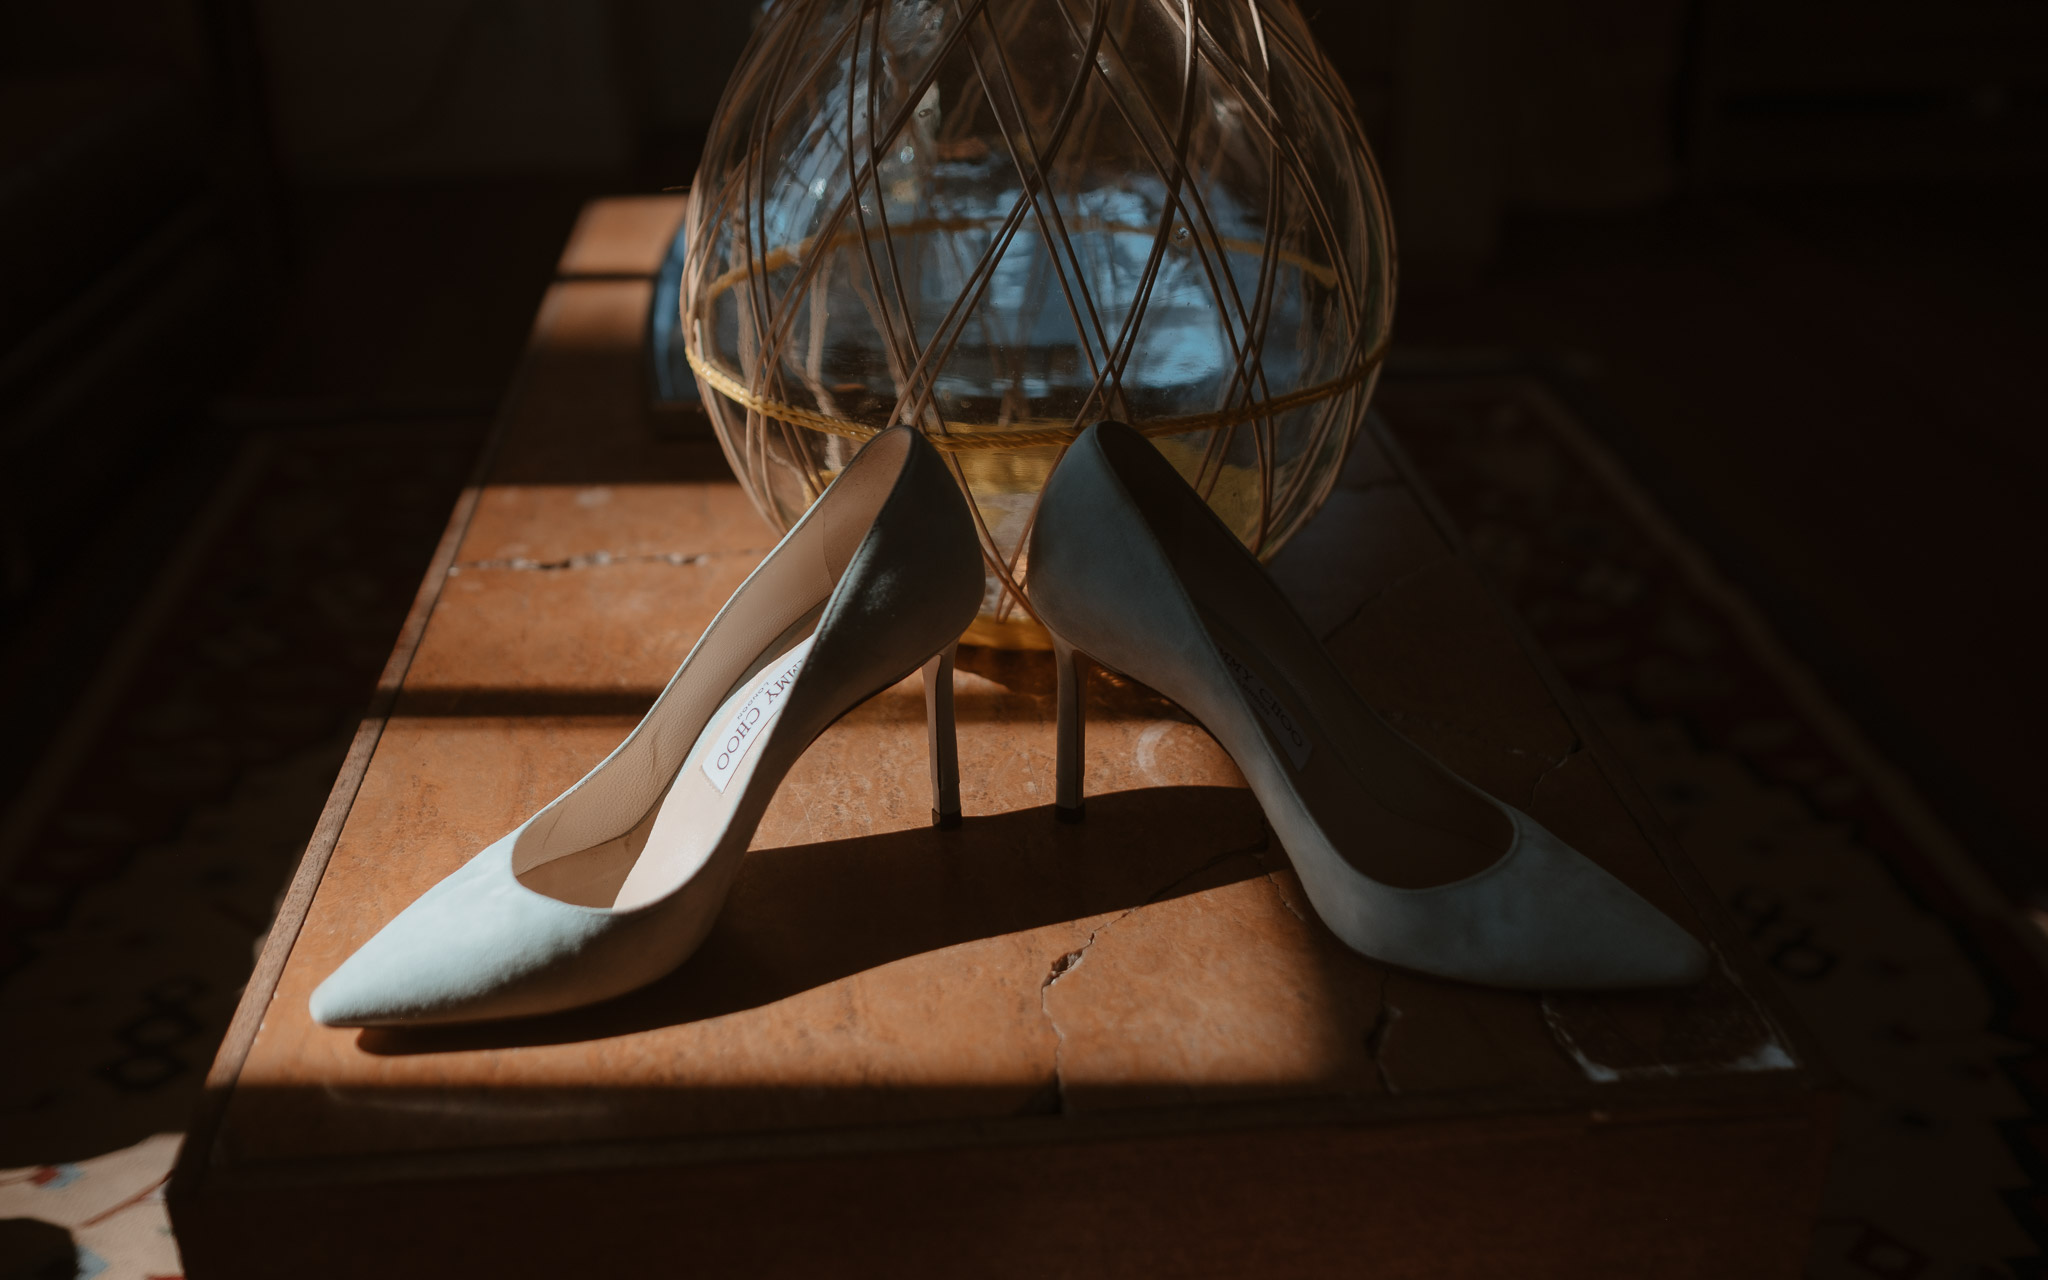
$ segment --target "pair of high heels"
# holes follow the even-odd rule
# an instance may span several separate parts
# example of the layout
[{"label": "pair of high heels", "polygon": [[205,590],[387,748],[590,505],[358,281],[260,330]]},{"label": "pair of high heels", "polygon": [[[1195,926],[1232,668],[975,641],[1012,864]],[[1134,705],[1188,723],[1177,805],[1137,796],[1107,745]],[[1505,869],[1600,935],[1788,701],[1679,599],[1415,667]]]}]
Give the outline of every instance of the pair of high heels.
[{"label": "pair of high heels", "polygon": [[[804,750],[842,714],[921,668],[925,679],[935,824],[962,821],[952,705],[952,653],[982,600],[983,568],[970,512],[949,470],[920,432],[897,426],[874,437],[724,606],[638,727],[581,781],[421,896],[343,963],[311,996],[313,1018],[337,1027],[445,1023],[541,1015],[617,996],[662,976],[686,960],[708,934],[770,797]],[[1077,821],[1083,809],[1083,660],[1093,660],[1155,688],[1197,717],[1237,762],[1324,922],[1349,946],[1378,960],[1453,979],[1518,988],[1648,987],[1697,981],[1708,955],[1690,933],[1522,813],[1462,781],[1389,727],[1355,693],[1263,569],[1143,436],[1110,422],[1083,432],[1046,483],[1028,550],[1030,602],[1054,637],[1057,674],[1056,813]]]}]

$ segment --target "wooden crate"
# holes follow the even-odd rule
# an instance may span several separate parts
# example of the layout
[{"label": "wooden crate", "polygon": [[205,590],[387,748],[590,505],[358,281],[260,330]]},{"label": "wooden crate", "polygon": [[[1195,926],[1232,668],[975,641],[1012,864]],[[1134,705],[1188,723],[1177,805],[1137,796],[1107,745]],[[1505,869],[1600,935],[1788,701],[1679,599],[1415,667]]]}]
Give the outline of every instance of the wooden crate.
[{"label": "wooden crate", "polygon": [[[1149,691],[1101,678],[1091,689],[1089,819],[1076,827],[1052,820],[1052,675],[1046,655],[963,650],[958,697],[967,823],[946,833],[929,827],[921,695],[913,680],[873,700],[819,740],[777,794],[715,933],[673,977],[606,1006],[519,1024],[410,1032],[323,1029],[306,1015],[311,988],[407,902],[579,776],[623,736],[724,599],[774,541],[709,442],[656,439],[644,424],[640,337],[650,283],[616,270],[565,274],[548,295],[491,456],[461,501],[221,1051],[169,1195],[194,1280],[247,1276],[964,1275],[1794,1276],[1802,1259],[1830,1132],[1828,1099],[1808,1048],[1721,914],[1560,682],[1482,582],[1420,482],[1379,432],[1362,437],[1332,502],[1275,567],[1368,699],[1464,775],[1531,813],[1713,942],[1718,973],[1693,992],[1618,996],[1503,993],[1392,971],[1349,952],[1319,924],[1233,766],[1205,732]],[[662,234],[645,207],[592,209],[572,252],[614,263],[659,262],[634,238]]]}]

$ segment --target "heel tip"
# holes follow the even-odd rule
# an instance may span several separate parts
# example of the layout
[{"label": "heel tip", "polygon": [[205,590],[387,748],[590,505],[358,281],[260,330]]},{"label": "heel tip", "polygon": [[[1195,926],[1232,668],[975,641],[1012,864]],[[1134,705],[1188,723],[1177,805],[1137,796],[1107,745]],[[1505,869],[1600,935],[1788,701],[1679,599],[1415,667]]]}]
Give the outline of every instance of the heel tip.
[{"label": "heel tip", "polygon": [[1071,807],[1055,804],[1054,809],[1055,817],[1060,822],[1066,824],[1079,824],[1085,819],[1085,805],[1078,805]]},{"label": "heel tip", "polygon": [[931,812],[933,827],[943,830],[958,829],[963,823],[963,816],[961,812],[944,813],[934,808]]}]

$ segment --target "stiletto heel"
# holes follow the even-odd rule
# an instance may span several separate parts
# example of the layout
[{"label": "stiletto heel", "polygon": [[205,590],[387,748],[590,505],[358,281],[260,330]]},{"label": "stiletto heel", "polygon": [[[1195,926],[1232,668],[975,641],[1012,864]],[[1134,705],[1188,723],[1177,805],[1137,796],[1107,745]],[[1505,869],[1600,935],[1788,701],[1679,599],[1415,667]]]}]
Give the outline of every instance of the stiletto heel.
[{"label": "stiletto heel", "polygon": [[1079,651],[1055,635],[1053,643],[1057,676],[1056,717],[1056,773],[1055,816],[1062,823],[1079,823],[1085,816],[1083,781],[1085,761],[1085,684]]},{"label": "stiletto heel", "polygon": [[1349,946],[1376,959],[1451,978],[1523,988],[1641,987],[1695,982],[1707,972],[1708,954],[1693,936],[1612,875],[1516,809],[1466,783],[1392,729],[1356,692],[1263,568],[1150,441],[1124,425],[1090,426],[1067,450],[1042,491],[1028,552],[1030,600],[1054,638],[1058,675],[1057,809],[1062,818],[1080,813],[1083,733],[1079,651],[1171,698],[1201,722],[1237,763],[1321,919]]},{"label": "stiletto heel", "polygon": [[959,827],[963,821],[961,802],[954,701],[954,669],[958,645],[956,641],[926,662],[923,672],[928,728],[928,748],[933,796],[932,819],[934,827],[949,829]]},{"label": "stiletto heel", "polygon": [[958,823],[960,807],[951,682],[953,647],[979,607],[985,574],[972,516],[947,464],[919,431],[899,426],[873,436],[718,612],[639,726],[582,780],[429,889],[363,944],[311,994],[310,1012],[327,1026],[367,1026],[461,1022],[544,1014],[607,999],[655,980],[686,960],[708,934],[775,789],[813,741],[846,712],[922,667],[926,672],[936,822]]}]

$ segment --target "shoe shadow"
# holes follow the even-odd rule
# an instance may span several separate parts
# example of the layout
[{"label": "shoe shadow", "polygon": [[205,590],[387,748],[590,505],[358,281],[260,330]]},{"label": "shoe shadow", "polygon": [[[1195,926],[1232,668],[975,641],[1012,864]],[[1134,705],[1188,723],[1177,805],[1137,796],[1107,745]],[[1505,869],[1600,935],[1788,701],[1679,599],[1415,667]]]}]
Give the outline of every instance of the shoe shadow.
[{"label": "shoe shadow", "polygon": [[365,1029],[357,1046],[377,1055],[403,1055],[591,1041],[727,1015],[760,1007],[892,962],[965,943],[1131,908],[1265,873],[1257,854],[1267,845],[1263,820],[1249,791],[1218,787],[1156,787],[1090,797],[1085,823],[1061,825],[1045,807],[969,819],[955,831],[923,828],[845,840],[754,851],[748,855],[714,930],[687,963],[656,983],[600,1005],[532,1019],[451,1027]]},{"label": "shoe shadow", "polygon": [[[643,716],[661,691],[661,686],[512,688],[459,684],[407,685],[399,696],[399,714],[411,717]],[[1056,690],[1056,676],[1049,651],[1001,650],[963,644],[958,654],[958,667],[992,683],[956,693],[956,713],[962,722],[1014,721],[1019,713],[1019,697],[1044,700],[1046,714]],[[1089,717],[1098,720],[1141,718],[1189,718],[1163,696],[1127,678],[1091,665]],[[907,695],[917,717],[923,717],[921,689]],[[915,684],[914,678],[891,693],[901,695]]]}]

